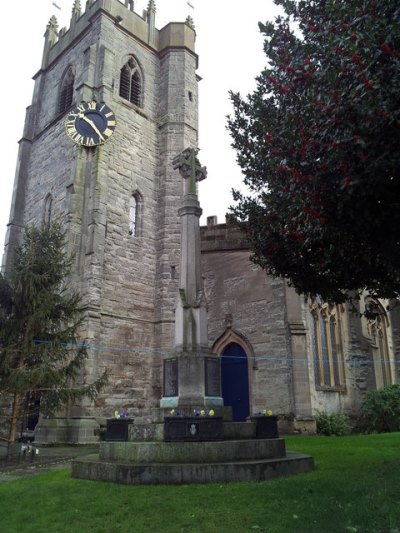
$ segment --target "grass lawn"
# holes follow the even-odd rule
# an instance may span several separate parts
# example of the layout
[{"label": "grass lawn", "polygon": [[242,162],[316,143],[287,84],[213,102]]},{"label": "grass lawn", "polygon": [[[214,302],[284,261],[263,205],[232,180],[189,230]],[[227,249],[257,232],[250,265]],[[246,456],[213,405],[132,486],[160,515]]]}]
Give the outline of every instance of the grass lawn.
[{"label": "grass lawn", "polygon": [[165,532],[178,533],[198,532],[202,533],[279,532],[335,533],[342,532],[400,533],[400,433],[344,437],[287,437],[286,448],[314,455],[316,463],[316,472],[260,483],[242,483],[174,486],[125,486],[71,479],[69,470],[37,475],[0,485],[0,532],[5,533],[65,533]]}]

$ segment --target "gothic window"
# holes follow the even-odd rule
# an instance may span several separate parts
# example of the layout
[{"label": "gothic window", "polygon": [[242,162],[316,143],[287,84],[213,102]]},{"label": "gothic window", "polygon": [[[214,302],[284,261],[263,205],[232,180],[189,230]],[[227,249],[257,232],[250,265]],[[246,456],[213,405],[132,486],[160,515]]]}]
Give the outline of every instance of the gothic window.
[{"label": "gothic window", "polygon": [[134,192],[130,198],[129,211],[129,234],[131,237],[135,237],[139,235],[139,226],[140,222],[142,201],[140,193]]},{"label": "gothic window", "polygon": [[392,383],[389,352],[387,336],[387,332],[388,322],[386,314],[383,308],[378,302],[368,299],[365,303],[375,310],[374,317],[369,318],[367,323],[368,331],[372,348],[374,364],[375,376],[377,388],[379,388]]},{"label": "gothic window", "polygon": [[74,84],[75,76],[73,67],[69,67],[62,81],[59,95],[59,99],[58,112],[61,113],[65,111],[70,108],[73,102],[73,98]]},{"label": "gothic window", "polygon": [[122,68],[120,72],[120,82],[119,95],[137,106],[141,106],[142,102],[142,78],[138,63],[137,63],[133,57],[130,57],[126,64]]},{"label": "gothic window", "polygon": [[312,351],[315,383],[317,387],[328,388],[344,387],[343,354],[340,323],[340,316],[342,312],[339,306],[333,304],[323,303],[318,297],[310,303],[311,323],[311,347]]},{"label": "gothic window", "polygon": [[43,225],[48,226],[49,226],[51,222],[52,212],[52,207],[53,199],[51,194],[48,194],[45,199],[43,217]]}]

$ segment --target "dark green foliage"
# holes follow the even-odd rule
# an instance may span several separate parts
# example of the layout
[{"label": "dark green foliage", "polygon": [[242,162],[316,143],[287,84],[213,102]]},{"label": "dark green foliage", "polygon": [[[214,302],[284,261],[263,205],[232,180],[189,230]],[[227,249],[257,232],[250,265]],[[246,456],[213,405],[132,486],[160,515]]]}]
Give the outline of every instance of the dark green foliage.
[{"label": "dark green foliage", "polygon": [[400,385],[388,385],[381,389],[369,391],[367,394],[360,410],[360,419],[359,423],[360,429],[366,432],[387,432],[400,431]]},{"label": "dark green foliage", "polygon": [[250,195],[234,192],[236,204],[232,210],[235,219],[249,238],[253,251],[252,259],[271,275],[286,277],[299,293],[319,294],[326,300],[341,302],[349,298],[349,291],[355,291],[356,298],[364,288],[375,296],[390,298],[400,296],[400,242],[398,231],[400,220],[400,8],[398,0],[362,0],[355,2],[336,0],[274,0],[285,12],[273,22],[259,25],[265,37],[264,48],[268,64],[259,76],[257,90],[246,98],[231,93],[234,111],[228,125]]},{"label": "dark green foliage", "polygon": [[14,420],[23,414],[23,400],[28,392],[40,392],[40,409],[43,414],[52,414],[63,405],[87,395],[93,399],[104,385],[106,379],[105,375],[93,383],[83,383],[80,374],[87,357],[85,345],[81,343],[78,336],[82,320],[79,295],[69,289],[67,280],[71,269],[71,260],[66,259],[64,249],[65,245],[63,232],[57,224],[39,229],[32,226],[26,229],[22,245],[16,249],[14,262],[6,277],[0,274],[0,393],[14,395]]},{"label": "dark green foliage", "polygon": [[350,430],[348,422],[348,418],[343,414],[339,413],[329,414],[325,412],[319,412],[316,418],[317,424],[317,433],[321,435],[330,436],[344,436],[349,434]]}]

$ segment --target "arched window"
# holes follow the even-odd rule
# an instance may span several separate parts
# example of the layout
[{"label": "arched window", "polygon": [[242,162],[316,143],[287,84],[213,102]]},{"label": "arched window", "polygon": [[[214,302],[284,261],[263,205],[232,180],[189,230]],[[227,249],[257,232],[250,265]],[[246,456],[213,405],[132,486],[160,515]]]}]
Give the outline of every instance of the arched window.
[{"label": "arched window", "polygon": [[48,227],[49,226],[51,222],[52,212],[52,207],[53,199],[51,194],[48,194],[45,199],[43,215],[43,225]]},{"label": "arched window", "polygon": [[135,237],[139,235],[140,231],[141,213],[142,203],[142,199],[140,193],[135,191],[130,198],[129,211],[129,234],[131,237]]},{"label": "arched window", "polygon": [[139,66],[134,58],[130,57],[126,64],[121,68],[120,75],[120,80],[119,95],[123,98],[140,107],[142,106],[142,78]]},{"label": "arched window", "polygon": [[381,304],[369,298],[366,301],[366,307],[374,310],[370,318],[368,318],[367,325],[373,354],[375,377],[377,388],[393,383],[390,364],[389,350],[387,336],[388,318]]},{"label": "arched window", "polygon": [[310,303],[310,318],[311,346],[314,365],[314,377],[316,386],[332,388],[344,386],[343,355],[340,322],[340,316],[342,312],[339,306],[333,304],[323,303],[318,297]]},{"label": "arched window", "polygon": [[59,96],[58,112],[61,113],[65,111],[70,108],[73,102],[73,97],[75,74],[74,69],[71,65],[68,69],[64,76],[61,86]]}]

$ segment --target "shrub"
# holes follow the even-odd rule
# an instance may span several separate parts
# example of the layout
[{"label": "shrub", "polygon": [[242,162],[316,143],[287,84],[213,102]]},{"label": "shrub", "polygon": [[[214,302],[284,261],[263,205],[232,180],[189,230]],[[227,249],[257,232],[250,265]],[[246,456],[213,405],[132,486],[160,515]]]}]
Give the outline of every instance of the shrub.
[{"label": "shrub", "polygon": [[387,432],[400,431],[400,385],[389,385],[380,389],[369,391],[366,396],[360,410],[360,414],[359,425],[362,430],[368,433],[373,432]]},{"label": "shrub", "polygon": [[343,414],[339,413],[329,414],[325,412],[318,412],[316,419],[317,423],[317,433],[321,435],[332,436],[332,435],[339,436],[343,436],[349,434],[350,430],[347,416]]}]

